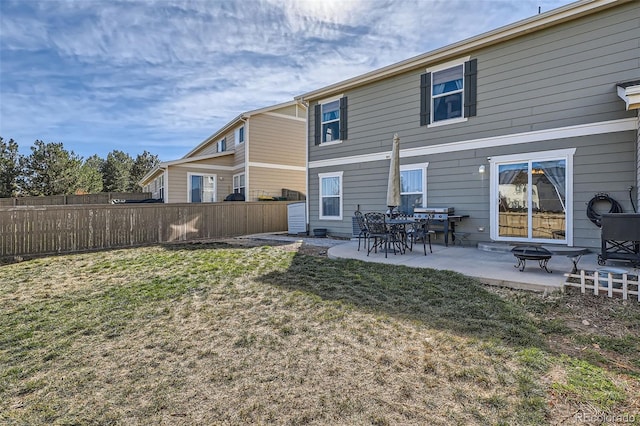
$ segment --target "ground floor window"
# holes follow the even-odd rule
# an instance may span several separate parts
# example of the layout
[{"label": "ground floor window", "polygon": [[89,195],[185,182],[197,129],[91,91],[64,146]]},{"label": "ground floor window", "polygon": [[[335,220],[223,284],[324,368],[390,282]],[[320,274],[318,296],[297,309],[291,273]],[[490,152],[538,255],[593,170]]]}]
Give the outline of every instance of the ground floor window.
[{"label": "ground floor window", "polygon": [[212,175],[189,173],[188,176],[188,190],[189,198],[188,202],[194,203],[215,202],[216,182],[216,176]]},{"label": "ground floor window", "polygon": [[575,150],[571,149],[495,157],[491,159],[491,199],[496,201],[491,204],[492,238],[496,240],[567,243],[571,245],[572,195],[573,155]]},{"label": "ground floor window", "polygon": [[342,184],[343,172],[335,172],[331,173],[323,173],[319,174],[320,199],[319,208],[319,218],[324,219],[341,220],[342,218],[343,193]]},{"label": "ground floor window", "polygon": [[233,178],[233,192],[245,195],[245,175],[243,172],[242,174],[234,175]]},{"label": "ground floor window", "polygon": [[413,214],[415,207],[425,207],[426,193],[426,170],[429,163],[406,165],[400,167],[401,189],[401,205],[399,209],[402,213],[409,214]]}]

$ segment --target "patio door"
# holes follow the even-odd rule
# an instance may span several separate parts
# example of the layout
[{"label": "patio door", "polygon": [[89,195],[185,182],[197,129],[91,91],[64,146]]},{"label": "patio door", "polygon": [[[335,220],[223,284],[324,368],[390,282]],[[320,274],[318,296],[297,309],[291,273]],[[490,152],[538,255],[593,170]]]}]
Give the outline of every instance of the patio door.
[{"label": "patio door", "polygon": [[560,243],[569,243],[571,228],[569,219],[570,211],[570,187],[571,175],[569,171],[571,162],[567,155],[555,157],[544,155],[533,155],[524,159],[520,156],[505,156],[492,160],[492,198],[496,204],[492,208],[492,238],[496,240],[509,241]]}]

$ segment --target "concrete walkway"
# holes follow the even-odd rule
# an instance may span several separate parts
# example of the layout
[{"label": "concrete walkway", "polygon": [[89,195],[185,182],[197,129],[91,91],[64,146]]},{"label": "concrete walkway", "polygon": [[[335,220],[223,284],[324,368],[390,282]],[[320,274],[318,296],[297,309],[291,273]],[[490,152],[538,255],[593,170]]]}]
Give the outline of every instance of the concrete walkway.
[{"label": "concrete walkway", "polygon": [[[262,234],[249,237],[257,239],[288,241],[302,241],[307,244],[328,247],[327,257],[334,259],[355,259],[364,261],[412,267],[454,271],[478,279],[483,283],[521,289],[540,291],[560,290],[566,280],[565,273],[570,273],[574,265],[569,257],[562,255],[555,255],[548,261],[548,267],[553,273],[548,273],[539,267],[537,261],[527,261],[525,270],[521,272],[515,266],[517,261],[506,245],[496,244],[495,251],[480,250],[476,247],[462,247],[458,245],[445,246],[440,243],[433,244],[433,253],[429,253],[427,245],[427,256],[424,255],[421,245],[414,247],[414,251],[401,254],[389,253],[386,259],[383,252],[367,254],[367,249],[362,247],[358,252],[358,240],[342,240],[327,238],[316,238],[270,234]],[[604,267],[597,264],[597,252],[583,255],[578,264],[578,268],[591,271]],[[638,269],[632,268],[630,264],[625,262],[615,265],[608,261],[607,267],[619,267],[627,270],[633,274],[638,274]],[[488,250],[495,249],[490,246],[482,245]]]}]

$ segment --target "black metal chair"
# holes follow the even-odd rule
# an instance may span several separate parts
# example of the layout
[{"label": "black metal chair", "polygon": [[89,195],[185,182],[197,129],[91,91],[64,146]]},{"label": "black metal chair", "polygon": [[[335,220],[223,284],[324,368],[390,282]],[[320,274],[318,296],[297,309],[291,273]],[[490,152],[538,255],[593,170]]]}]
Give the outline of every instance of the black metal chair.
[{"label": "black metal chair", "polygon": [[354,212],[354,217],[356,218],[356,222],[359,228],[358,241],[358,251],[360,250],[361,240],[364,239],[364,245],[367,246],[367,241],[369,236],[369,232],[367,227],[365,218],[362,212],[358,210]]},{"label": "black metal chair", "polygon": [[429,245],[429,250],[432,254],[431,235],[435,235],[435,231],[429,229],[429,219],[419,219],[409,227],[407,231],[407,235],[410,246],[410,250],[412,250],[414,244],[420,241],[422,242],[423,246],[424,255],[426,256],[427,253],[426,248],[427,241]]},{"label": "black metal chair", "polygon": [[[365,213],[365,221],[368,232],[367,257],[373,249],[376,254],[378,247],[385,251],[385,258],[387,257],[389,250],[393,249],[394,254],[396,254],[396,247],[402,253],[400,242],[397,237],[397,233],[386,224],[386,215],[383,213],[375,212]],[[373,247],[371,244],[373,240]]]}]

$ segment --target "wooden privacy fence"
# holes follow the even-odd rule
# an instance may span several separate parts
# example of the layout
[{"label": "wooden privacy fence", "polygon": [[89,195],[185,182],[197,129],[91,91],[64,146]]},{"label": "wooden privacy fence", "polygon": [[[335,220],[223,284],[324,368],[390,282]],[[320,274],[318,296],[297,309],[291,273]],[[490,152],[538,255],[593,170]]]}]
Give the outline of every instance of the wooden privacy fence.
[{"label": "wooden privacy fence", "polygon": [[193,240],[235,236],[267,232],[287,231],[287,202],[226,202],[224,203],[190,204],[142,204],[53,206],[0,208],[0,257],[53,254],[127,247],[169,242],[183,242]]},{"label": "wooden privacy fence", "polygon": [[0,207],[23,206],[67,205],[84,204],[109,204],[114,200],[142,200],[151,198],[152,194],[149,192],[134,193],[112,192],[103,193],[80,195],[65,195],[43,196],[18,197],[10,198],[0,198]]}]

